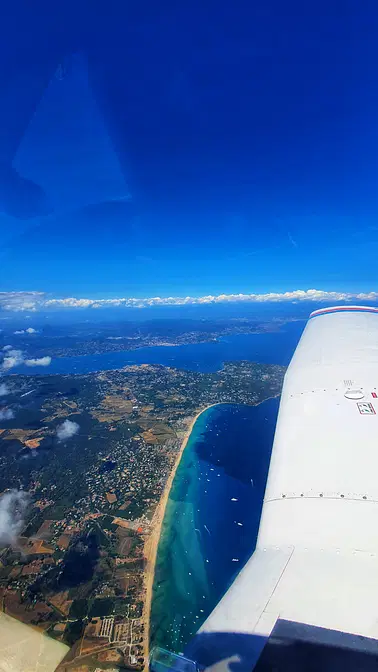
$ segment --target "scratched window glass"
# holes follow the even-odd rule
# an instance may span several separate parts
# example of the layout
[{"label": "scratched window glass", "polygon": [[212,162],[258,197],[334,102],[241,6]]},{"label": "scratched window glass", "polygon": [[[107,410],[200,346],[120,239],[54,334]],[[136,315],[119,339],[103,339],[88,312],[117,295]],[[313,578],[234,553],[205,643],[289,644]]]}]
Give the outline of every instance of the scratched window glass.
[{"label": "scratched window glass", "polygon": [[[152,650],[155,669],[180,665],[191,643],[255,549],[284,375],[311,312],[331,306],[377,306],[377,116],[378,10],[374,3],[321,1],[310,6],[297,0],[180,1],[68,0],[63,2],[15,0],[1,7],[0,78],[0,656],[12,670],[35,670],[43,663],[45,670],[145,670]],[[370,399],[354,396],[360,415],[376,415],[375,391]],[[354,380],[346,381],[348,391],[357,389]]]}]

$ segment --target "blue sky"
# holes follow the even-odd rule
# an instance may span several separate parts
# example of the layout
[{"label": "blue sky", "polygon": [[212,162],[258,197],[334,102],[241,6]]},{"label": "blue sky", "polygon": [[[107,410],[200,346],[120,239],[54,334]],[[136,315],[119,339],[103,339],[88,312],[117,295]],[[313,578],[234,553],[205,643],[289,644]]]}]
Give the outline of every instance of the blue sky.
[{"label": "blue sky", "polygon": [[[18,65],[9,70],[4,107],[1,113],[0,159],[43,188],[50,213],[26,219],[12,216],[0,185],[3,212],[0,216],[0,291],[41,291],[57,297],[71,296],[95,298],[278,292],[315,287],[322,290],[359,292],[377,289],[378,217],[377,172],[378,156],[377,34],[378,8],[374,2],[248,2],[218,3],[210,1],[171,4],[146,2],[140,12],[117,2],[101,4],[89,23],[87,1],[81,0],[73,12],[69,2],[58,17],[47,12],[29,17],[25,25],[8,25],[8,48]],[[12,154],[12,138],[21,112],[29,103],[46,63],[58,73],[35,105],[35,113]],[[15,200],[24,198],[24,191],[16,191]]]}]

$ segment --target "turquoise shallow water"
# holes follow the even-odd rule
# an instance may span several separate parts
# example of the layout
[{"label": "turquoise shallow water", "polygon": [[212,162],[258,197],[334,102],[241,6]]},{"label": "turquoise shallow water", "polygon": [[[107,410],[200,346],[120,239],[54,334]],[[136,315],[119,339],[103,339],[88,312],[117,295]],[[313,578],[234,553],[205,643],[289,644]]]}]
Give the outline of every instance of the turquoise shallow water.
[{"label": "turquoise shallow water", "polygon": [[171,490],[163,523],[157,558],[151,616],[151,642],[178,652],[183,651],[186,645],[215,606],[253,551],[255,546],[278,409],[278,399],[272,399],[254,407],[224,404],[207,409],[197,420],[181,459]]}]

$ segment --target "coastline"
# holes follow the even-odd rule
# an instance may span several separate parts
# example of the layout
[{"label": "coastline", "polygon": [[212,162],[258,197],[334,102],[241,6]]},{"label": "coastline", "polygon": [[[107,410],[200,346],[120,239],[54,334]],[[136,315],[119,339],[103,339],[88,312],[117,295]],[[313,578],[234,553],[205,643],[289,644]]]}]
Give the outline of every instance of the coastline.
[{"label": "coastline", "polygon": [[158,547],[160,538],[162,525],[173,481],[184,451],[196,422],[201,415],[210,408],[223,404],[219,402],[208,405],[197,413],[191,421],[186,431],[174,464],[165,486],[163,493],[158,504],[151,523],[152,531],[145,544],[144,553],[147,565],[146,570],[145,590],[146,588],[143,620],[144,624],[144,647],[145,669],[148,669],[149,646],[150,632],[150,618],[152,599],[152,595]]},{"label": "coastline", "polygon": [[[144,551],[144,556],[146,560],[145,581],[145,600],[143,613],[144,633],[143,653],[145,661],[145,671],[148,670],[148,663],[150,651],[150,620],[152,601],[153,587],[158,549],[164,517],[172,485],[180,462],[194,427],[199,417],[210,408],[222,405],[227,405],[231,402],[217,402],[208,405],[197,412],[190,422],[184,436],[177,456],[154,514],[151,524],[152,531],[145,544]],[[254,404],[245,404],[249,406],[257,406],[269,400],[279,397],[281,393],[277,393]]]}]

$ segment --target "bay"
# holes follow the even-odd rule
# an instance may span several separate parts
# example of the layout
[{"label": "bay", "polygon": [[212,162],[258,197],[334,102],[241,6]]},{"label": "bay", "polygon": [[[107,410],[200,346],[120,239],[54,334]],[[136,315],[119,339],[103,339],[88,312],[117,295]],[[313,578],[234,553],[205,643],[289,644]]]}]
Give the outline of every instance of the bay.
[{"label": "bay", "polygon": [[151,646],[158,645],[176,652],[182,652],[202,623],[211,612],[252,553],[255,547],[279,403],[279,399],[270,399],[255,407],[225,404],[211,407],[200,416],[194,426],[173,481],[164,519],[157,557],[150,624]]},{"label": "bay", "polygon": [[19,373],[24,375],[69,374],[86,374],[97,371],[118,369],[131,364],[159,364],[193,371],[212,372],[219,370],[225,361],[238,361],[245,360],[284,365],[288,364],[304,327],[303,320],[286,324],[278,332],[267,332],[255,334],[235,335],[220,338],[218,341],[177,346],[157,346],[140,348],[132,351],[125,351],[73,357],[65,357],[53,358],[51,364],[46,367],[41,366],[29,367],[23,365],[11,370],[10,373]]}]

